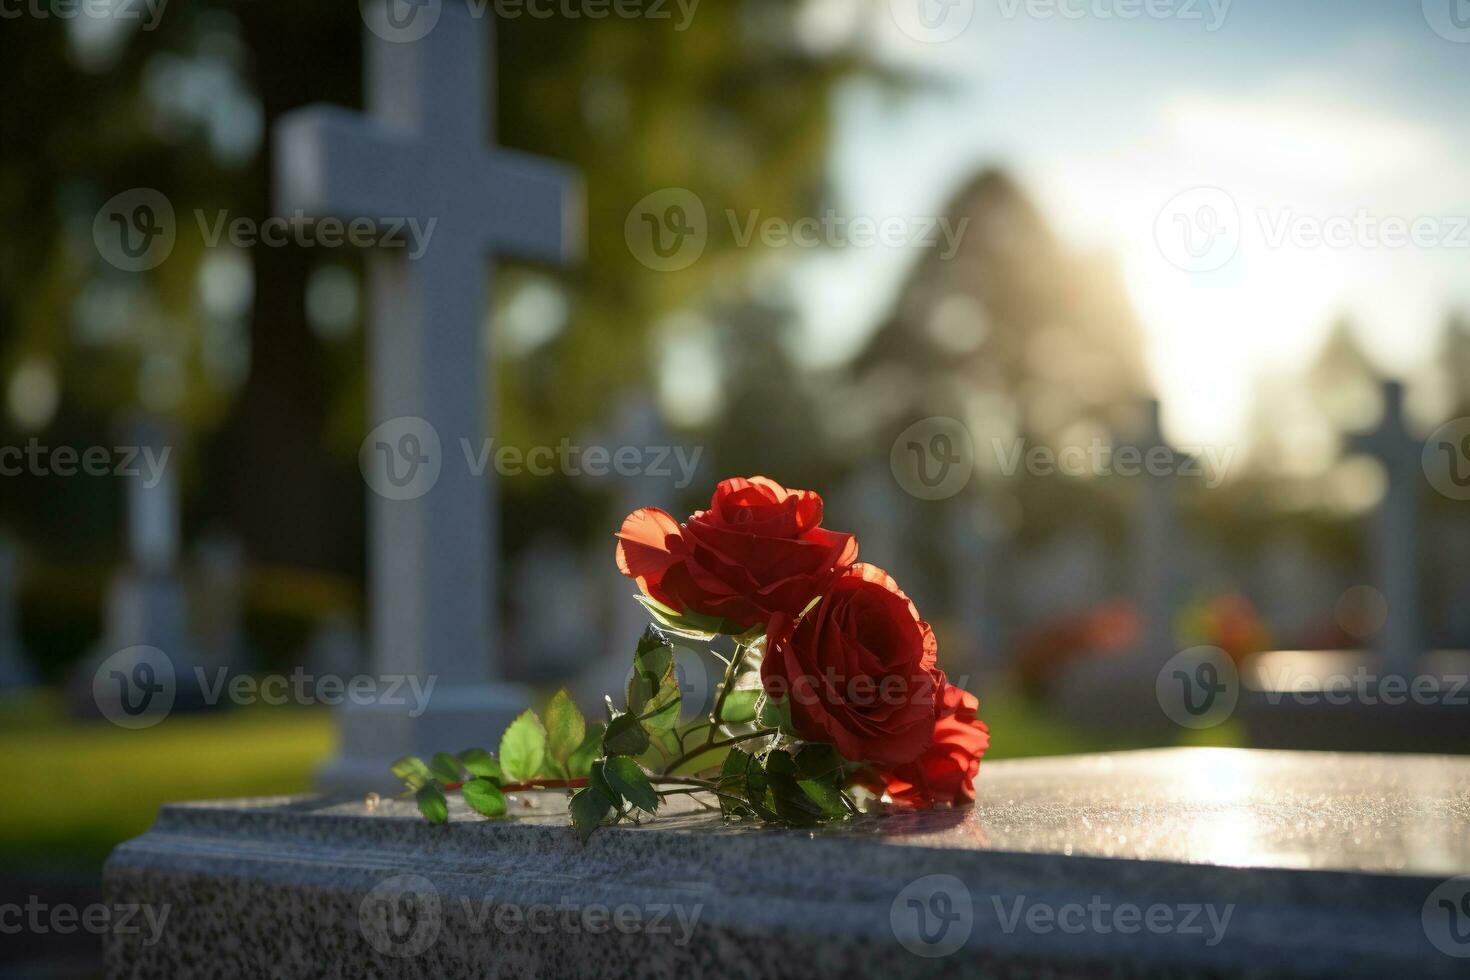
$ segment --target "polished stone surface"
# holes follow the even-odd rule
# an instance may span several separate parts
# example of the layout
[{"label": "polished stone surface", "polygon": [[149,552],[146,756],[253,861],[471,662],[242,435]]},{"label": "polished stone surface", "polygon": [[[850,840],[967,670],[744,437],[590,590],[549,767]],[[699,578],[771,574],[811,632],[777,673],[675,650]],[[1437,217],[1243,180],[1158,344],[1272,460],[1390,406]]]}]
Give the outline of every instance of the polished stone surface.
[{"label": "polished stone surface", "polygon": [[[109,966],[114,976],[252,975],[503,976],[659,975],[732,976],[1122,975],[1127,976],[1464,976],[1470,951],[1451,931],[1431,938],[1437,898],[1460,901],[1456,877],[1470,873],[1470,760],[1196,749],[993,763],[983,768],[976,808],[889,816],[813,833],[730,825],[688,804],[637,827],[604,828],[582,847],[566,827],[562,794],[540,794],[511,821],[486,822],[457,806],[449,827],[428,827],[408,803],[282,799],[168,806],[151,833],[118,848],[105,875],[111,901],[167,904],[174,910],[162,942],[146,948],[134,936],[109,939]],[[684,914],[684,931],[490,928],[486,911],[625,906],[645,925],[671,908]],[[1177,926],[1161,929],[1125,928],[1137,911],[1153,909]],[[403,919],[384,920],[381,908],[409,909]],[[920,918],[942,941],[919,936]]]}]

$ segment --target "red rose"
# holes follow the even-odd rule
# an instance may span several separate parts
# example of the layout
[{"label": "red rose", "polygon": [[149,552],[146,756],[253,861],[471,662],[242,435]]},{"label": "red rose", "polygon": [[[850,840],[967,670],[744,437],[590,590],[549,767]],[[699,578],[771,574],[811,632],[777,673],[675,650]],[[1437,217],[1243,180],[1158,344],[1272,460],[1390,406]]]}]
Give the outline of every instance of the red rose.
[{"label": "red rose", "polygon": [[933,737],[937,684],[943,680],[936,668],[937,645],[933,632],[888,573],[870,565],[858,563],[830,582],[820,602],[798,620],[785,612],[775,614],[770,621],[761,674],[766,694],[788,705],[794,730],[804,740],[831,743],[845,759],[894,766],[913,761],[928,748]]},{"label": "red rose", "polygon": [[643,508],[628,516],[619,532],[616,556],[620,572],[634,579],[647,596],[677,611],[720,617],[743,629],[765,624],[774,613],[796,615],[820,593],[827,580],[856,561],[857,543],[853,535],[822,529],[823,500],[812,490],[788,490],[765,476],[721,481],[714,493],[709,510],[695,513],[682,525],[660,508]]},{"label": "red rose", "polygon": [[974,781],[989,743],[988,726],[977,718],[978,700],[966,690],[944,682],[940,698],[939,714],[934,726],[932,744],[917,760],[878,774],[878,781],[896,803],[923,808],[939,803],[965,804],[975,799]]}]

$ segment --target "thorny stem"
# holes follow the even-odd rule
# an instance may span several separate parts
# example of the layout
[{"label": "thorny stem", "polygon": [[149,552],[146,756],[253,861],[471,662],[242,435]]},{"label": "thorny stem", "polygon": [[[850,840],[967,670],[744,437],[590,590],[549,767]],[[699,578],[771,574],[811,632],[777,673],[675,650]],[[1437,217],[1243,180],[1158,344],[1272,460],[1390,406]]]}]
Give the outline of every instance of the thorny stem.
[{"label": "thorny stem", "polygon": [[730,746],[749,740],[768,737],[779,734],[779,729],[761,729],[753,732],[716,741],[709,741],[691,751],[685,753],[671,762],[666,768],[666,772],[670,772],[676,768],[692,759],[711,751]]}]

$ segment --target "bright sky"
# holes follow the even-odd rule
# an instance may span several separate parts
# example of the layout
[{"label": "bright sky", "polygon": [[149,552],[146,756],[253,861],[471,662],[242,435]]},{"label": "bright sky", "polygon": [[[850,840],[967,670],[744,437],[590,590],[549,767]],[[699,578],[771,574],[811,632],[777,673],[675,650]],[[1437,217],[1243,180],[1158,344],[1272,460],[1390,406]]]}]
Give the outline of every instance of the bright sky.
[{"label": "bright sky", "polygon": [[[853,0],[818,0],[809,7],[812,38],[867,28],[881,51],[896,62],[937,72],[951,83],[942,91],[896,102],[860,85],[841,93],[833,165],[842,214],[932,216],[956,186],[983,164],[1002,164],[1018,178],[1060,235],[1079,248],[1105,248],[1117,254],[1147,337],[1149,364],[1165,404],[1167,429],[1178,440],[1221,440],[1237,434],[1257,376],[1306,367],[1336,314],[1353,316],[1371,353],[1389,373],[1410,374],[1427,362],[1448,308],[1470,302],[1470,135],[1463,124],[1470,85],[1470,2],[1461,0],[1212,0],[1149,0],[1154,10],[1194,15],[1122,20],[1115,13],[1145,0],[974,0],[973,18],[959,36],[941,43],[915,41],[900,29],[883,0],[866,28],[856,24]],[[838,359],[852,349],[885,311],[913,253],[908,250],[849,248],[808,261],[799,276],[812,360]],[[926,1],[939,17],[946,0],[891,0],[895,8]],[[1397,219],[1399,235],[1420,240],[1389,248]],[[969,0],[948,0],[961,18]],[[1320,231],[1333,245],[1302,237]],[[1208,250],[1210,228],[1224,229]]]}]

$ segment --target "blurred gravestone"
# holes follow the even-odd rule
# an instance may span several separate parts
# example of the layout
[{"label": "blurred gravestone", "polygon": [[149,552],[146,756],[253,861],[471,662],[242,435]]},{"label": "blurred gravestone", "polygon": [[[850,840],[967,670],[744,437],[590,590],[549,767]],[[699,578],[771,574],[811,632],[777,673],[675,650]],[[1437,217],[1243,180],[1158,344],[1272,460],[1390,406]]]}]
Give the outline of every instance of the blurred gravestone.
[{"label": "blurred gravestone", "polygon": [[1300,532],[1288,528],[1274,534],[1264,542],[1254,574],[1255,582],[1252,591],[1259,595],[1263,614],[1279,642],[1297,645],[1315,632],[1320,632],[1331,616],[1337,598],[1344,585],[1333,580],[1325,558],[1314,553]]},{"label": "blurred gravestone", "polygon": [[1132,497],[1134,506],[1130,527],[1133,543],[1135,597],[1142,619],[1143,653],[1160,666],[1176,653],[1173,620],[1180,606],[1182,581],[1180,556],[1184,546],[1176,520],[1178,474],[1184,458],[1165,442],[1160,423],[1160,407],[1157,401],[1149,400],[1144,403],[1144,425],[1139,443],[1129,447],[1142,455],[1144,472],[1137,478]]},{"label": "blurred gravestone", "polygon": [[839,487],[824,523],[839,530],[855,533],[861,543],[860,560],[877,562],[908,590],[919,590],[921,562],[915,551],[910,518],[916,501],[899,485],[886,459],[867,461]]},{"label": "blurred gravestone", "polygon": [[34,686],[38,680],[19,634],[17,610],[18,576],[18,551],[8,539],[0,537],[0,692],[23,690]]},{"label": "blurred gravestone", "polygon": [[311,106],[288,113],[276,124],[277,213],[378,221],[389,227],[412,221],[432,233],[415,252],[389,240],[368,252],[370,434],[360,461],[369,485],[369,608],[372,668],[384,677],[414,676],[437,684],[427,708],[415,717],[405,705],[347,705],[339,715],[343,752],[322,774],[323,785],[353,792],[395,785],[387,767],[396,756],[493,742],[528,700],[528,693],[502,682],[495,617],[496,496],[490,471],[475,472],[459,449],[484,445],[493,402],[485,340],[487,254],[513,254],[532,260],[561,261],[572,248],[574,177],[561,165],[486,145],[486,130],[494,113],[491,16],[477,16],[462,0],[430,5],[363,4],[371,30],[365,30],[365,116],[332,106]]},{"label": "blurred gravestone", "polygon": [[200,665],[211,671],[226,668],[232,675],[248,669],[241,619],[245,567],[242,547],[236,539],[227,535],[213,534],[202,539],[194,549],[195,582],[193,619],[198,643]]},{"label": "blurred gravestone", "polygon": [[1404,413],[1404,387],[1398,382],[1383,383],[1384,414],[1378,428],[1351,439],[1352,448],[1372,455],[1382,463],[1387,479],[1386,494],[1372,522],[1370,551],[1375,581],[1387,602],[1388,616],[1379,637],[1379,650],[1386,670],[1408,673],[1423,650],[1420,624],[1424,609],[1420,601],[1418,496],[1422,481],[1422,443],[1407,432]]},{"label": "blurred gravestone", "polygon": [[[1178,652],[1173,623],[1187,589],[1181,555],[1186,545],[1176,522],[1177,488],[1185,458],[1168,445],[1161,430],[1159,402],[1147,399],[1143,404],[1143,424],[1137,443],[1119,445],[1114,451],[1119,470],[1138,475],[1127,476],[1132,502],[1130,528],[1134,599],[1140,618],[1139,648],[1116,656],[1085,657],[1060,677],[1054,699],[1060,715],[1079,725],[1110,733],[1125,731],[1166,742],[1177,733],[1177,726],[1160,703],[1157,690],[1160,673]],[[1125,452],[1137,455],[1125,461],[1116,454]]]},{"label": "blurred gravestone", "polygon": [[586,667],[598,654],[601,638],[588,611],[596,609],[595,592],[583,566],[580,553],[559,531],[537,536],[517,559],[513,578],[511,635],[513,639],[507,666],[517,677],[530,682],[558,682]]},{"label": "blurred gravestone", "polygon": [[1000,672],[999,648],[1000,642],[995,613],[1000,604],[996,600],[996,582],[1000,568],[996,553],[1003,543],[992,509],[983,501],[973,501],[967,496],[960,496],[947,511],[945,544],[951,614],[962,637],[959,650],[950,648],[945,654],[952,669],[989,675]]},{"label": "blurred gravestone", "polygon": [[[199,656],[190,625],[188,593],[178,574],[180,529],[179,496],[171,427],[154,419],[144,418],[130,424],[129,442],[163,462],[155,474],[146,469],[126,479],[126,535],[128,543],[128,562],[108,586],[103,636],[97,652],[76,669],[70,686],[73,711],[86,717],[100,712],[111,718],[129,696],[128,686],[93,685],[98,672],[105,667],[119,669],[113,658],[136,648],[150,648],[154,673],[169,673],[178,690],[172,702],[173,711],[202,707],[205,699],[195,670]],[[98,704],[101,697],[116,699],[116,703]]]},{"label": "blurred gravestone", "polygon": [[1406,752],[1470,752],[1470,700],[1467,696],[1470,659],[1463,651],[1427,651],[1424,641],[1425,608],[1420,588],[1419,494],[1421,490],[1423,447],[1407,430],[1404,412],[1404,388],[1397,382],[1383,383],[1384,414],[1377,429],[1351,439],[1351,448],[1374,455],[1383,465],[1387,479],[1386,494],[1371,524],[1369,552],[1382,625],[1377,634],[1377,650],[1271,651],[1251,661],[1243,675],[1242,720],[1252,744],[1267,747]]},{"label": "blurred gravestone", "polygon": [[363,638],[353,617],[341,610],[333,610],[315,624],[308,642],[305,663],[306,672],[316,678],[331,677],[349,680],[362,674],[367,667]]}]

